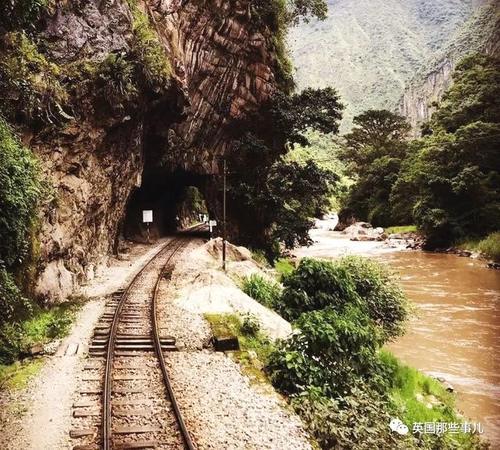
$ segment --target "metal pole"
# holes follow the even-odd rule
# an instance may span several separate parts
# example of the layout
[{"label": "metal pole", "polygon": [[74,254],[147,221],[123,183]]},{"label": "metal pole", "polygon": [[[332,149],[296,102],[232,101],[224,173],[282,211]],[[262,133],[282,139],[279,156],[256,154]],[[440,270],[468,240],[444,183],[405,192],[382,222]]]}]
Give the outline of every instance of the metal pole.
[{"label": "metal pole", "polygon": [[224,157],[223,162],[223,240],[222,255],[223,263],[222,267],[225,272],[226,269],[226,194],[227,186],[226,179],[227,169],[226,164],[226,160]]}]

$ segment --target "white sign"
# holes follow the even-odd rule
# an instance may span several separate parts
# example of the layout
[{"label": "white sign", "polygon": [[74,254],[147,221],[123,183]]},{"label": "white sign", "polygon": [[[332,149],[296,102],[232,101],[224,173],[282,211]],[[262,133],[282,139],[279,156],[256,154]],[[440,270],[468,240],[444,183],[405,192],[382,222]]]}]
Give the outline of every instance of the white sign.
[{"label": "white sign", "polygon": [[143,219],[143,223],[152,223],[153,221],[153,211],[151,210],[144,210],[142,211]]},{"label": "white sign", "polygon": [[218,226],[217,225],[217,221],[215,220],[210,220],[209,222],[209,226],[212,227]]}]

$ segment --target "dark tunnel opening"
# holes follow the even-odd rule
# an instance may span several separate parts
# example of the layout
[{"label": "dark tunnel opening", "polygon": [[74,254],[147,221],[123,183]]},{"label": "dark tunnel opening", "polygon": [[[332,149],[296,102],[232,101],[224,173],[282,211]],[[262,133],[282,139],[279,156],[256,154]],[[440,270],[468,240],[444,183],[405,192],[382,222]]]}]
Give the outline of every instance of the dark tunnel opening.
[{"label": "dark tunnel opening", "polygon": [[[140,242],[146,242],[149,236],[152,241],[187,227],[199,221],[200,214],[209,215],[203,193],[206,176],[179,170],[170,173],[161,168],[144,172],[144,177],[141,186],[133,191],[129,198],[123,223],[122,232],[124,239]],[[149,226],[149,233],[147,224],[143,223],[143,214],[144,210],[151,210],[153,214],[153,221]]]}]

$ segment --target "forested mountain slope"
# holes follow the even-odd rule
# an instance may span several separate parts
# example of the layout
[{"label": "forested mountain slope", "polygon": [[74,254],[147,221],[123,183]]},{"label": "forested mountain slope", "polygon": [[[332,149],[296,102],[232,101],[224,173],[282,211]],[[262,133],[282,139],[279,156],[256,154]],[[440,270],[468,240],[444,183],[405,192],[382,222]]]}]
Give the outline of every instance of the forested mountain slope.
[{"label": "forested mountain slope", "polygon": [[472,15],[482,2],[465,0],[329,0],[329,13],[326,21],[305,23],[292,30],[289,37],[294,63],[297,70],[296,77],[299,89],[307,86],[320,87],[331,85],[338,89],[346,106],[343,130],[348,130],[353,116],[368,108],[395,108],[407,84],[421,67],[426,64],[446,46],[450,38]]}]

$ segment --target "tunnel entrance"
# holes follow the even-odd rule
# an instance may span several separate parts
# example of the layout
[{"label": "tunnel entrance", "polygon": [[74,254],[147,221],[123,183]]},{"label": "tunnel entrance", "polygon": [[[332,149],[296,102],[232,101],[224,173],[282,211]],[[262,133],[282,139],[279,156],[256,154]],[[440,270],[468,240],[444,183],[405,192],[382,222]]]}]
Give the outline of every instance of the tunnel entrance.
[{"label": "tunnel entrance", "polygon": [[153,222],[149,227],[150,238],[154,240],[174,232],[181,228],[185,228],[197,222],[202,214],[208,214],[207,206],[202,193],[205,184],[206,176],[195,174],[189,172],[178,170],[172,173],[167,173],[161,169],[156,169],[144,174],[144,178],[141,186],[131,193],[127,206],[123,226],[123,235],[126,239],[138,242],[147,242],[147,225],[143,223],[143,210],[153,210]]}]

